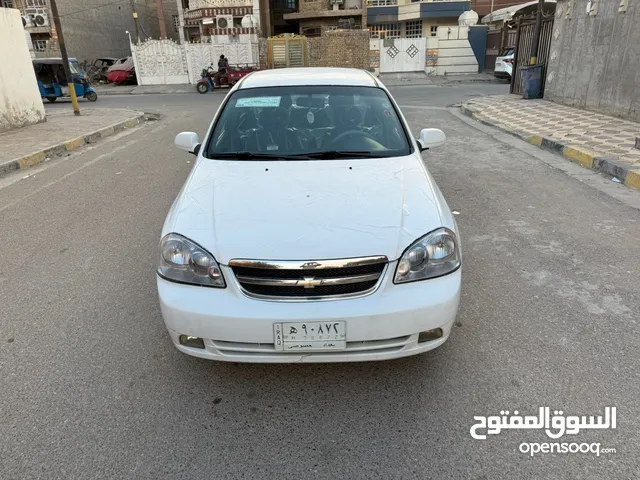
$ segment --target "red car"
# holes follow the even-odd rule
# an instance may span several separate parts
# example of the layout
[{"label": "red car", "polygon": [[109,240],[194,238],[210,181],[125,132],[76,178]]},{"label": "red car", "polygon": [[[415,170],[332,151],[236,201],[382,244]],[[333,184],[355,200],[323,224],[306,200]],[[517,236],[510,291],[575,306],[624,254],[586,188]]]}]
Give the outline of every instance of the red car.
[{"label": "red car", "polygon": [[136,83],[135,69],[132,57],[127,57],[122,59],[121,59],[115,64],[108,68],[106,76],[108,83]]}]

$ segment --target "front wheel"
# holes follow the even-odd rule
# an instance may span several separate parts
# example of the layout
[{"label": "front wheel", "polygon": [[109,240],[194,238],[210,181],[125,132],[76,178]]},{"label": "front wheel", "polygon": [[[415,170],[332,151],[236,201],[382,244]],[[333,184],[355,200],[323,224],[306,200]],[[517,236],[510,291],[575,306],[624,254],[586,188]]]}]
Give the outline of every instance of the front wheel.
[{"label": "front wheel", "polygon": [[208,84],[204,81],[197,84],[197,90],[200,94],[204,94],[208,92],[209,88]]},{"label": "front wheel", "polygon": [[57,97],[53,96],[50,96],[46,97],[48,101],[52,103],[56,101],[57,99]]},{"label": "front wheel", "polygon": [[95,102],[96,101],[98,97],[96,92],[88,92],[85,96],[89,102]]}]

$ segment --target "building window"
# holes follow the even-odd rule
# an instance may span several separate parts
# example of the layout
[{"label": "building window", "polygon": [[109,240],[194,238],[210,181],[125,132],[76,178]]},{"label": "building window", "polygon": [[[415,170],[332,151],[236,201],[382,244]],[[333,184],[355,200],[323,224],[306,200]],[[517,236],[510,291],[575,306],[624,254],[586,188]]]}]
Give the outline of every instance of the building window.
[{"label": "building window", "polygon": [[368,0],[367,5],[370,6],[394,6],[398,4],[398,0]]},{"label": "building window", "polygon": [[302,35],[306,36],[307,37],[320,37],[322,32],[321,27],[317,26],[313,26],[309,27],[306,27],[302,29]]},{"label": "building window", "polygon": [[46,51],[47,47],[47,40],[33,40],[32,44],[33,42],[34,51],[41,52],[42,52]]},{"label": "building window", "polygon": [[405,25],[405,38],[422,38],[422,20],[415,20],[413,21],[407,21]]},{"label": "building window", "polygon": [[46,8],[46,0],[25,0],[25,7],[28,8]]},{"label": "building window", "polygon": [[177,15],[173,15],[172,17],[173,19],[174,32],[179,32],[180,25],[179,16]]},{"label": "building window", "polygon": [[287,8],[290,9],[295,9],[297,8],[296,4],[296,0],[287,0]]},{"label": "building window", "polygon": [[433,37],[437,36],[437,26],[430,26],[430,36]]},{"label": "building window", "polygon": [[14,4],[12,0],[2,0],[2,3],[1,1],[0,6],[4,7],[5,8],[15,8]]},{"label": "building window", "polygon": [[373,38],[385,39],[400,38],[401,34],[401,23],[386,23],[384,24],[377,24],[369,25],[370,37]]}]

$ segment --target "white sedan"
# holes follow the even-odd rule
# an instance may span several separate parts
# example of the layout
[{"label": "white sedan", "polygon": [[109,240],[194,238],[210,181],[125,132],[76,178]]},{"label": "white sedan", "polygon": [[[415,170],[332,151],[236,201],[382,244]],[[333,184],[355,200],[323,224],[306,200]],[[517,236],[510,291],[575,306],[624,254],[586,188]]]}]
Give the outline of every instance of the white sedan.
[{"label": "white sedan", "polygon": [[171,339],[180,352],[207,359],[238,362],[336,362],[392,359],[426,352],[444,343],[450,334],[458,308],[461,283],[461,254],[457,225],[446,202],[422,160],[420,152],[445,143],[445,134],[437,129],[422,129],[419,140],[412,138],[408,124],[387,89],[371,74],[357,69],[309,68],[260,71],[248,75],[227,94],[202,141],[191,131],[176,135],[176,146],[197,156],[192,170],[166,218],[161,236],[157,281],[161,311]]}]

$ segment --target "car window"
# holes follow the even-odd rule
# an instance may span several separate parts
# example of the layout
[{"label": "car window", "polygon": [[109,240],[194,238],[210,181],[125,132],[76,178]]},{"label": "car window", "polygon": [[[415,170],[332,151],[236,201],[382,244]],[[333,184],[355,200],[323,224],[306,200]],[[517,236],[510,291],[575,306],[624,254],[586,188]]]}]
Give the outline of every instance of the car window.
[{"label": "car window", "polygon": [[508,56],[513,54],[514,53],[514,49],[506,49],[502,54],[501,56]]},{"label": "car window", "polygon": [[380,88],[366,87],[319,86],[288,86],[238,90],[230,97],[217,121],[207,146],[205,156],[215,159],[217,155],[237,152],[278,155],[303,155],[308,153],[335,152],[350,152],[369,153],[375,156],[386,157],[408,155],[412,150],[408,137],[387,93]]}]

